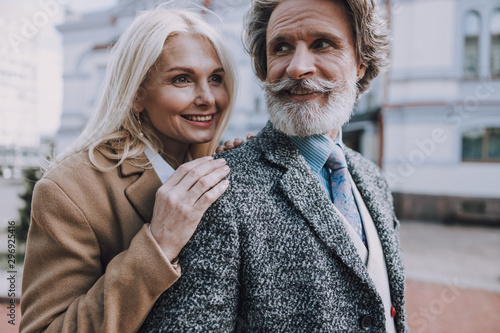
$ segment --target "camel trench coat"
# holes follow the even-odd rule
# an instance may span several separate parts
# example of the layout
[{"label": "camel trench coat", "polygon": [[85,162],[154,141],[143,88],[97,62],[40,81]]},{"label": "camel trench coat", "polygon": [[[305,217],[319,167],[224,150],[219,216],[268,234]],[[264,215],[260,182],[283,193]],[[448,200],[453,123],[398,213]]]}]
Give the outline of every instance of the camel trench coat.
[{"label": "camel trench coat", "polygon": [[[158,297],[180,277],[180,268],[171,265],[154,239],[148,227],[152,217],[156,191],[162,185],[154,169],[142,169],[127,162],[109,172],[99,171],[91,165],[87,152],[81,152],[66,159],[48,171],[35,187],[32,205],[32,218],[28,239],[22,287],[20,332],[136,332],[141,325]],[[112,166],[114,162],[97,153],[98,162],[108,167]]]}]

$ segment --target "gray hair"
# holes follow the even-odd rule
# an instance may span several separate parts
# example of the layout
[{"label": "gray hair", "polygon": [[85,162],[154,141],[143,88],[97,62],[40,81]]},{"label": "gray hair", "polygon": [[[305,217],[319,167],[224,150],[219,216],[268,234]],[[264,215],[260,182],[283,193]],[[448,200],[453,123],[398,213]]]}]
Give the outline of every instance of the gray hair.
[{"label": "gray hair", "polygon": [[[331,0],[342,2],[347,9],[347,13],[352,24],[355,38],[355,49],[358,60],[367,67],[365,76],[357,83],[359,94],[366,92],[370,87],[372,81],[389,62],[390,36],[386,23],[379,15],[377,6],[375,0]],[[270,17],[273,11],[282,0],[252,0],[252,5],[245,18],[245,29],[244,36],[246,49],[253,59],[254,69],[257,76],[261,81],[265,81],[267,73],[266,36],[267,28]]]}]

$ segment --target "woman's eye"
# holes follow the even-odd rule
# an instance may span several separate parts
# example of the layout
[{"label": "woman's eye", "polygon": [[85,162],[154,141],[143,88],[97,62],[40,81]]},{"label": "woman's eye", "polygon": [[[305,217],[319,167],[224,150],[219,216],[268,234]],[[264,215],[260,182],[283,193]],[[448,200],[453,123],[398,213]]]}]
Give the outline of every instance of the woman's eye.
[{"label": "woman's eye", "polygon": [[223,77],[220,75],[214,75],[210,78],[210,82],[221,83],[223,82]]},{"label": "woman's eye", "polygon": [[172,81],[174,83],[179,84],[183,84],[188,83],[188,79],[184,76],[177,76],[179,77],[175,77]]}]

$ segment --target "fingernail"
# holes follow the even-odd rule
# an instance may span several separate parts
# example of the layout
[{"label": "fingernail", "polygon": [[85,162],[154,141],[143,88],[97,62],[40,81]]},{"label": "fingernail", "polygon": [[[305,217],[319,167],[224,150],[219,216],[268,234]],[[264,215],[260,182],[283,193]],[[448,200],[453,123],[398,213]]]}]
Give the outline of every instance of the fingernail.
[{"label": "fingernail", "polygon": [[222,181],[222,184],[226,186],[230,185],[229,184],[229,180],[226,179]]},{"label": "fingernail", "polygon": [[216,161],[221,164],[225,164],[226,162],[224,158],[221,158]]},{"label": "fingernail", "polygon": [[225,165],[222,169],[226,171],[230,169],[229,166]]},{"label": "fingernail", "polygon": [[208,160],[212,160],[213,158],[211,155],[210,156],[206,156],[205,159]]}]

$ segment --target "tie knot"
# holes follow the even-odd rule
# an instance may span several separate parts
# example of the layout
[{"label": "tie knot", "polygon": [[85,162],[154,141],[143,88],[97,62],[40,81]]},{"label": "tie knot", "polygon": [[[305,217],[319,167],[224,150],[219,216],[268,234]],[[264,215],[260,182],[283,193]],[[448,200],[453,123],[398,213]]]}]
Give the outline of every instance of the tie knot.
[{"label": "tie knot", "polygon": [[331,154],[328,158],[325,164],[328,167],[332,170],[337,170],[343,168],[347,168],[347,164],[344,153],[341,147],[337,144],[336,144],[333,149],[333,150]]}]

